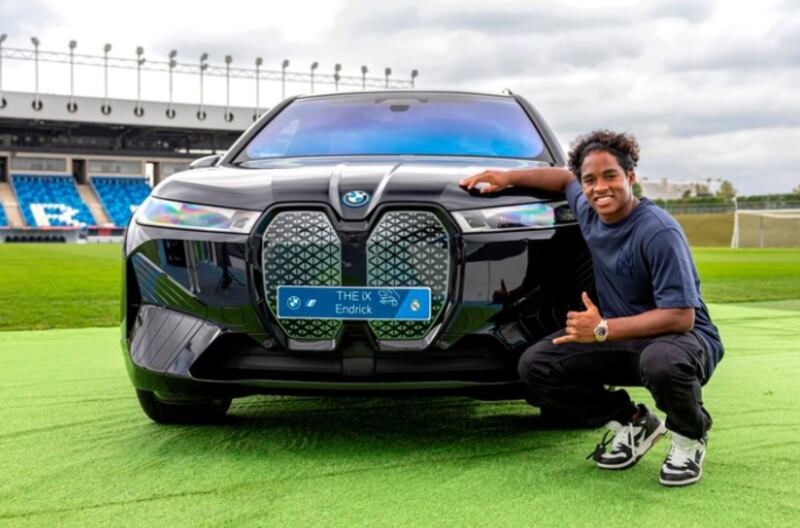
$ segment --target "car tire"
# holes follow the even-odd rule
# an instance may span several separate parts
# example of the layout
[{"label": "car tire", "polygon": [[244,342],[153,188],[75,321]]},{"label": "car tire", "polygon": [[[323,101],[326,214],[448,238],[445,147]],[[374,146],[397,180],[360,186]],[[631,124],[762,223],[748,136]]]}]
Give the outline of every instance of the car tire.
[{"label": "car tire", "polygon": [[160,398],[154,392],[137,389],[136,392],[141,408],[150,419],[159,424],[202,424],[217,423],[223,420],[231,404],[231,398],[189,398],[180,397],[170,398],[168,402]]}]

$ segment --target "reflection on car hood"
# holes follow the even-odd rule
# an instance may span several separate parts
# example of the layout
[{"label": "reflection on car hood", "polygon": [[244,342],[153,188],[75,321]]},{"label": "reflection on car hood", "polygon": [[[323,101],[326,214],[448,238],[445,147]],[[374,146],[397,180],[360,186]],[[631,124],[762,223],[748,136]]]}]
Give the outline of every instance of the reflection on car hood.
[{"label": "reflection on car hood", "polygon": [[[554,195],[529,189],[511,188],[500,194],[482,195],[467,192],[459,186],[459,180],[487,169],[515,169],[547,165],[540,162],[475,158],[416,158],[367,157],[363,158],[309,158],[251,162],[245,168],[219,167],[182,172],[171,176],[154,189],[153,195],[164,199],[252,210],[263,210],[278,203],[328,203],[344,218],[354,220],[363,219],[380,204],[404,202],[433,203],[454,210],[510,205],[553,199]],[[351,191],[365,191],[372,196],[364,207],[348,207],[342,204],[342,196]]]}]

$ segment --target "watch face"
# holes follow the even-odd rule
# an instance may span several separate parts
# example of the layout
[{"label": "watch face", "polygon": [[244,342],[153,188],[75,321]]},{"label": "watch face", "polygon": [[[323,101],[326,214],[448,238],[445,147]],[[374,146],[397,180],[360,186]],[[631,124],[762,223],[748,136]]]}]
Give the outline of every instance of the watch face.
[{"label": "watch face", "polygon": [[598,326],[595,330],[595,335],[599,337],[604,337],[607,335],[608,331],[607,327],[603,326]]}]

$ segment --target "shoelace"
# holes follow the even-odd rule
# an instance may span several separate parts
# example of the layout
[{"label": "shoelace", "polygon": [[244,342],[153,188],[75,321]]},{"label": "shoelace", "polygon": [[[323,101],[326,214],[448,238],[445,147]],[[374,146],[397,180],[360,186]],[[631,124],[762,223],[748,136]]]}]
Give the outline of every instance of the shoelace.
[{"label": "shoelace", "polygon": [[699,442],[688,439],[678,438],[673,434],[673,442],[669,453],[664,463],[676,468],[684,468],[688,465],[689,461],[693,461],[695,457]]},{"label": "shoelace", "polygon": [[[634,445],[634,426],[632,422],[621,426],[615,433],[612,429],[607,430],[600,442],[590,454],[585,458],[589,459],[591,458],[598,460],[600,456],[606,453],[606,447],[611,443],[611,452],[617,451],[620,446],[627,445],[632,449]],[[609,438],[613,432],[614,436]]]}]

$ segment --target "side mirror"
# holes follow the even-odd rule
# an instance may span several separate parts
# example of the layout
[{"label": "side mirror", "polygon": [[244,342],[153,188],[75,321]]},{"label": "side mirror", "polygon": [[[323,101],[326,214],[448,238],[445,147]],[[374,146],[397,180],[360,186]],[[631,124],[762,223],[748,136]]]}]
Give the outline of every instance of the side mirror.
[{"label": "side mirror", "polygon": [[215,166],[219,161],[222,155],[216,154],[202,157],[195,160],[190,163],[188,168],[189,170],[193,169],[206,168]]}]

